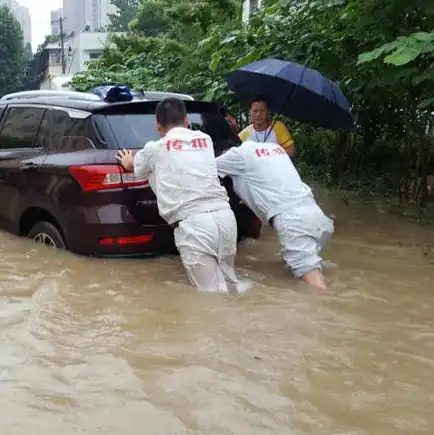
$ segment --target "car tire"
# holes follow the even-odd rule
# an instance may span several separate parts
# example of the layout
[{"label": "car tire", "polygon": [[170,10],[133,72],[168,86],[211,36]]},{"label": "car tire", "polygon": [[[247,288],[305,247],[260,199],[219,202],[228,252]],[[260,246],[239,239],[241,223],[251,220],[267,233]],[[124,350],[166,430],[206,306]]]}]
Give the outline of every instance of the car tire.
[{"label": "car tire", "polygon": [[52,224],[50,222],[42,221],[35,224],[29,233],[27,237],[35,242],[59,249],[66,249],[66,244],[62,235],[60,231]]}]

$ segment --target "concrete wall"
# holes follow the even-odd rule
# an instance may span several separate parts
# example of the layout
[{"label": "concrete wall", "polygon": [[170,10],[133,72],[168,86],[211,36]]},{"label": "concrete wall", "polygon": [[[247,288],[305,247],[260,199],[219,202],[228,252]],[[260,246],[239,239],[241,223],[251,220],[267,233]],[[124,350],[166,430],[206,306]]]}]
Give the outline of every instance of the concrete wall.
[{"label": "concrete wall", "polygon": [[104,49],[109,43],[108,39],[109,33],[105,32],[83,32],[76,35],[67,42],[68,49],[67,50],[68,55],[67,70],[66,69],[67,74],[74,74],[78,72],[86,70],[86,62],[98,59]]},{"label": "concrete wall", "polygon": [[65,32],[67,35],[73,32],[78,33],[83,30],[86,26],[90,26],[91,31],[94,31],[104,29],[110,24],[109,14],[115,13],[116,9],[111,3],[111,0],[63,0],[63,6],[65,21]]},{"label": "concrete wall", "polygon": [[243,17],[242,17],[244,22],[248,22],[250,18],[251,13],[253,12],[255,8],[260,8],[261,6],[262,0],[245,0],[243,6]]},{"label": "concrete wall", "polygon": [[63,16],[63,9],[57,9],[59,10],[55,10],[51,11],[50,17],[51,25],[51,34],[54,35],[60,35],[60,24],[59,19],[64,17]]},{"label": "concrete wall", "polygon": [[[109,32],[81,32],[69,38],[65,38],[64,46],[65,48],[65,57],[66,75],[73,75],[87,69],[86,62],[98,59],[104,49],[109,43]],[[62,75],[61,52],[61,42],[48,43],[45,48],[48,53],[49,60],[48,64],[48,68],[45,75],[46,79],[44,82],[43,89],[50,89],[51,80],[55,77]]]}]

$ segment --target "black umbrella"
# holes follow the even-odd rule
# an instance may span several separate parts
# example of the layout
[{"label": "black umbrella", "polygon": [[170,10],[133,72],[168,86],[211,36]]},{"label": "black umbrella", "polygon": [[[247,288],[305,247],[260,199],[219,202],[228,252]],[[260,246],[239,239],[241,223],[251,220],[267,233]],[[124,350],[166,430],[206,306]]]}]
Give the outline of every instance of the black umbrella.
[{"label": "black umbrella", "polygon": [[334,130],[339,129],[349,129],[353,127],[353,120],[347,99],[339,88],[337,84],[327,79],[317,71],[293,62],[288,62],[276,59],[265,59],[247,65],[230,74],[226,78],[228,85],[237,95],[241,99],[249,102],[259,96],[265,97],[271,110],[295,120],[307,123],[313,126]]}]

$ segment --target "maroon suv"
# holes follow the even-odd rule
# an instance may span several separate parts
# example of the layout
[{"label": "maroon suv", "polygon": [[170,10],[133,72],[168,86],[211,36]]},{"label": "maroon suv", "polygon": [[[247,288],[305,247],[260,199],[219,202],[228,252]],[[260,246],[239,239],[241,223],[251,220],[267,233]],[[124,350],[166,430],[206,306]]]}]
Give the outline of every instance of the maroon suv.
[{"label": "maroon suv", "polygon": [[[154,116],[157,100],[106,103],[91,94],[67,93],[51,97],[36,93],[22,97],[3,97],[0,101],[0,228],[20,236],[26,236],[37,242],[69,250],[77,254],[101,256],[176,253],[172,228],[159,216],[155,196],[145,180],[136,180],[134,175],[126,173],[117,163],[116,154],[120,148],[139,149],[148,141],[157,137],[154,125]],[[219,107],[213,103],[186,100],[192,130],[199,129],[209,134],[214,141],[216,155],[239,143],[239,139],[234,133]],[[225,182],[238,223],[239,238],[259,236],[261,224],[253,213],[241,203],[232,190],[230,182]]]}]

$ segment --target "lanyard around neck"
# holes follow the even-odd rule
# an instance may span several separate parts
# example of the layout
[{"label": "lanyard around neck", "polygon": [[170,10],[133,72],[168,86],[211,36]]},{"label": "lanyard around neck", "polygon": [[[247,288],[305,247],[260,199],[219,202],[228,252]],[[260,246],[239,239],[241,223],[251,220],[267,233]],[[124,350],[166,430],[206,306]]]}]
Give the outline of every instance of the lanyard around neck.
[{"label": "lanyard around neck", "polygon": [[[266,141],[270,135],[272,130],[271,126],[265,130],[263,130],[263,142],[267,142]],[[260,138],[262,131],[261,133],[260,131],[258,136],[258,132],[254,129],[255,136],[258,143],[261,142]]]},{"label": "lanyard around neck", "polygon": [[[266,134],[264,132],[264,137],[263,142],[265,143],[269,137],[271,133],[276,122],[274,119],[273,121],[269,127],[265,130]],[[254,127],[253,128],[257,142],[260,142],[260,137],[259,139],[258,133]]]}]

